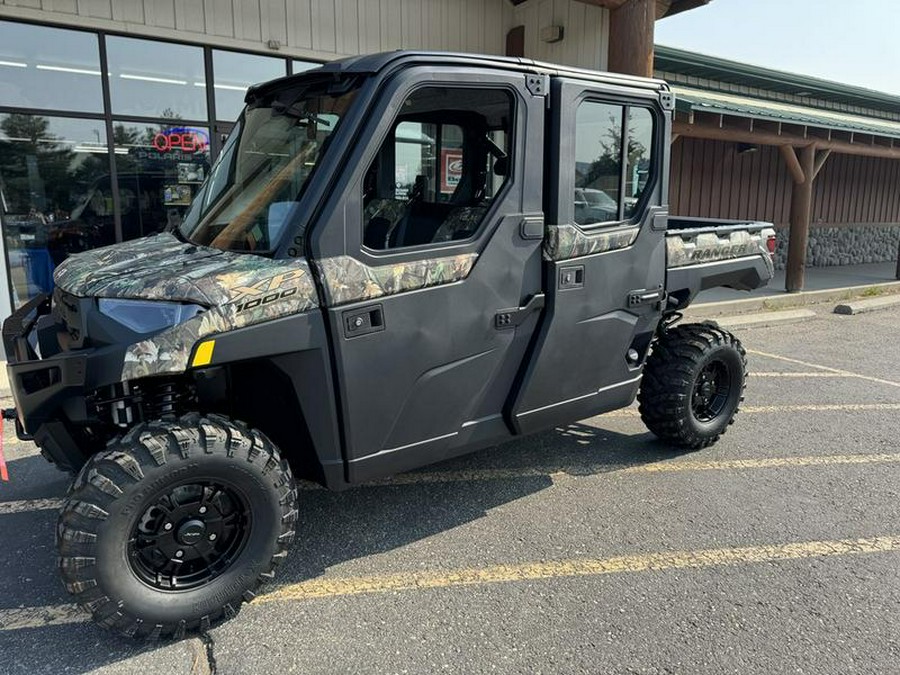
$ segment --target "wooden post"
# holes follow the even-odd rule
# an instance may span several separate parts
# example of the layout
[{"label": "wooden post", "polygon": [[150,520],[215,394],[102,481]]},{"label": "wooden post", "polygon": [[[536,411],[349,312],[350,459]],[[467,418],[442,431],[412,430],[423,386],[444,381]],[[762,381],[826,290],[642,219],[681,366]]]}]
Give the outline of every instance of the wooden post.
[{"label": "wooden post", "polygon": [[816,150],[815,145],[809,145],[802,148],[798,162],[802,177],[802,182],[796,182],[800,175],[795,176],[795,183],[792,193],[790,213],[790,226],[786,275],[786,291],[791,292],[803,291],[809,229],[812,213],[812,201],[815,172]]},{"label": "wooden post", "polygon": [[656,0],[626,0],[622,5],[610,11],[608,62],[608,71],[646,77],[653,77],[653,52],[654,28],[656,16]]}]

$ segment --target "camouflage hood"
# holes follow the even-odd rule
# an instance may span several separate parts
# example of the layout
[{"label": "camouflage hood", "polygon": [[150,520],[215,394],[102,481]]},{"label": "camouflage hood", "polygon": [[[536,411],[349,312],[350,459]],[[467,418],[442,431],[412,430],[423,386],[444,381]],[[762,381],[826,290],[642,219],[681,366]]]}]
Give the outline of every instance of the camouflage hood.
[{"label": "camouflage hood", "polygon": [[70,256],[55,272],[55,283],[64,291],[83,297],[120,298],[189,302],[205,306],[209,309],[184,322],[129,346],[124,357],[122,380],[129,380],[154,375],[185,372],[190,356],[198,341],[205,337],[304,312],[318,307],[318,298],[308,264],[304,259],[276,260],[251,254],[230,252],[183,243],[171,234],[161,234]]},{"label": "camouflage hood", "polygon": [[126,298],[189,302],[211,307],[222,305],[234,300],[240,289],[284,271],[285,262],[248,254],[231,252],[184,243],[168,232],[69,256],[57,269],[54,276],[56,286],[69,293],[82,297]]}]

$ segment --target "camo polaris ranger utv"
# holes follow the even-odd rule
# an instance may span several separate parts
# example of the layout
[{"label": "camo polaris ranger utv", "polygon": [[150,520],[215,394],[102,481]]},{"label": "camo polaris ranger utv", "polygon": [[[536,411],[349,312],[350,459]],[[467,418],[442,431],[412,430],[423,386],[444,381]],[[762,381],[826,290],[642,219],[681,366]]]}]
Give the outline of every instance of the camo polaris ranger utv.
[{"label": "camo polaris ranger utv", "polygon": [[698,291],[718,285],[751,290],[771,279],[773,231],[767,224],[676,220],[667,217],[668,158],[673,96],[661,82],[495,57],[398,52],[339,61],[249,89],[245,109],[179,230],[74,255],[56,269],[54,297],[37,297],[6,321],[3,331],[20,439],[33,439],[47,459],[76,476],[59,517],[59,568],[69,593],[106,628],[137,637],[181,636],[233,615],[286,555],[303,512],[294,477],[309,479],[336,490],[628,405],[637,397],[646,426],[666,443],[695,450],[715,442],[735,417],[744,388],[745,354],[735,337],[711,325],[673,325]]}]

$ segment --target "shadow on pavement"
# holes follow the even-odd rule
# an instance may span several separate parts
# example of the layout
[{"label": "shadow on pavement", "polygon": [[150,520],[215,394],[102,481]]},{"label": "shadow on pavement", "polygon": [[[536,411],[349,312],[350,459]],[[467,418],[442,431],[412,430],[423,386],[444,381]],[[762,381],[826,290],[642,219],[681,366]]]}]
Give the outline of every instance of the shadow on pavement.
[{"label": "shadow on pavement", "polygon": [[[389,551],[483,517],[490,509],[542,491],[552,485],[551,477],[540,472],[546,467],[572,474],[597,474],[675,457],[677,453],[646,434],[627,435],[583,424],[572,425],[438,464],[411,474],[494,469],[521,469],[523,474],[488,480],[433,481],[386,483],[357,487],[341,493],[318,490],[301,490],[297,544],[278,574],[278,584],[288,584],[315,578],[331,567],[342,562]],[[156,650],[161,658],[153,661],[155,669],[173,658],[183,667],[190,654],[184,644],[148,646],[121,639],[89,623],[0,630],[0,651],[7,655],[0,661],[0,673],[68,672],[82,673]],[[57,513],[52,509],[0,514],[0,610],[70,603],[55,570],[54,531]],[[3,500],[62,497],[69,480],[45,464],[42,458],[34,456],[10,462],[10,471],[20,482],[14,491],[3,492]],[[120,672],[132,672],[130,663]]]},{"label": "shadow on pavement", "polygon": [[438,464],[403,476],[407,480],[418,473],[437,474],[443,472],[522,469],[522,476],[513,471],[499,479],[410,482],[406,480],[365,485],[339,493],[318,490],[301,492],[297,543],[278,573],[277,585],[295,583],[317,577],[329,568],[342,562],[385,552],[481,518],[491,509],[544,490],[554,484],[549,473],[559,471],[572,475],[593,475],[651,463],[676,456],[680,453],[657,441],[649,434],[627,435],[582,424],[572,425]]}]

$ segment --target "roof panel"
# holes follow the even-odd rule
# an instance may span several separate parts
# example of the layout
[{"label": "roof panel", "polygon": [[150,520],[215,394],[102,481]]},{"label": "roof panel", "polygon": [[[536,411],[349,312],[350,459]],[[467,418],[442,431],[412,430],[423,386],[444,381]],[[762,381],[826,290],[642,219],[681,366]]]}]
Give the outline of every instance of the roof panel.
[{"label": "roof panel", "polygon": [[710,112],[770,121],[803,125],[807,126],[895,138],[900,138],[900,123],[874,118],[742,96],[689,88],[673,85],[672,89],[676,96],[676,106],[678,110],[689,111]]}]

